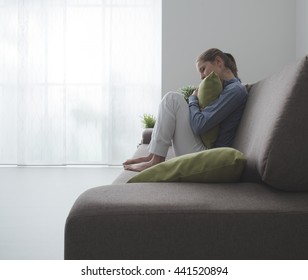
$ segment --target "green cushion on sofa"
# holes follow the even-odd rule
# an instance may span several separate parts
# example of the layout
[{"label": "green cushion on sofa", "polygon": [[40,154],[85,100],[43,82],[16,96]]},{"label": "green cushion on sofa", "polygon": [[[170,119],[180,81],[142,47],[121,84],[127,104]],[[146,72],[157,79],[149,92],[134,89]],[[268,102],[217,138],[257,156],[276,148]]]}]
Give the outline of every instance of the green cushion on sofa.
[{"label": "green cushion on sofa", "polygon": [[244,156],[240,151],[227,147],[216,148],[195,153],[188,154],[174,158],[149,168],[141,172],[129,180],[128,183],[147,182],[160,182],[164,181],[171,182],[205,182],[212,183],[235,182],[239,180],[246,163],[246,160]]},{"label": "green cushion on sofa", "polygon": [[[199,104],[200,108],[203,109],[207,106],[213,101],[218,98],[223,88],[222,85],[220,78],[213,72],[211,72],[208,76],[203,79],[199,86],[198,94]],[[218,136],[219,132],[219,126],[216,126],[209,131],[203,135],[201,135],[201,138],[203,143],[208,149],[212,148]]]}]

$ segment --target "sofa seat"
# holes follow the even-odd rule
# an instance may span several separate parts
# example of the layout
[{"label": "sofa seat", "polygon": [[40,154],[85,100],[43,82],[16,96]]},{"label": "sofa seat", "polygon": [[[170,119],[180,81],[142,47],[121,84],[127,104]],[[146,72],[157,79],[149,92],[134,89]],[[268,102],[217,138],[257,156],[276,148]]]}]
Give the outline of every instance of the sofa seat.
[{"label": "sofa seat", "polygon": [[264,185],[252,183],[219,184],[179,183],[144,183],[142,184],[124,184],[105,186],[90,189],[81,195],[72,208],[66,227],[66,236],[70,237],[66,242],[65,259],[71,259],[308,259],[308,253],[308,193],[289,193],[273,189]]}]

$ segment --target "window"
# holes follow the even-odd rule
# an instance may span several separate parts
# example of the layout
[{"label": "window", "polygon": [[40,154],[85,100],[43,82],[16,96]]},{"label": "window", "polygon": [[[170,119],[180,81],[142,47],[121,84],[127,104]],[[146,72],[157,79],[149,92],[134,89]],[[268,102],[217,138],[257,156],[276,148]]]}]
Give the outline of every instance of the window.
[{"label": "window", "polygon": [[120,164],[132,155],[140,139],[142,130],[140,117],[145,113],[156,114],[161,95],[161,1],[154,0],[0,0],[0,128],[1,132],[0,143],[0,164],[37,165],[102,164]]}]

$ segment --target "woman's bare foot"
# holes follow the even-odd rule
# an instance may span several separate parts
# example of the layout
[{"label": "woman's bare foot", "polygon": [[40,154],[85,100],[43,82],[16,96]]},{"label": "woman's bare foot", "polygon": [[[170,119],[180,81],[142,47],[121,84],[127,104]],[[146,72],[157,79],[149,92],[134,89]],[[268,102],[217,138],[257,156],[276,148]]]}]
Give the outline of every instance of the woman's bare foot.
[{"label": "woman's bare foot", "polygon": [[150,161],[137,163],[136,164],[124,165],[124,169],[127,170],[131,171],[140,172],[148,168],[157,164],[165,161],[165,157],[160,156],[156,155],[153,155],[151,160]]},{"label": "woman's bare foot", "polygon": [[123,166],[134,164],[145,162],[147,162],[151,160],[153,156],[153,154],[149,154],[148,156],[142,157],[131,159],[129,159],[123,163]]}]

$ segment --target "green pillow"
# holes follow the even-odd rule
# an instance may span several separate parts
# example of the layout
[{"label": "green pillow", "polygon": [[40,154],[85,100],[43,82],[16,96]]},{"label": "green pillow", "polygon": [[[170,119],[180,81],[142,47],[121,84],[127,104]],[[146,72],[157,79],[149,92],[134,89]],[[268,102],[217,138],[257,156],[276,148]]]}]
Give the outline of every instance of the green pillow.
[{"label": "green pillow", "polygon": [[[203,79],[199,86],[198,94],[199,104],[200,108],[203,109],[207,106],[213,101],[218,98],[223,88],[222,85],[220,78],[213,72],[211,72],[208,76]],[[219,132],[219,126],[216,126],[206,133],[202,135],[201,136],[202,141],[203,143],[208,149],[212,148],[218,136]]]},{"label": "green pillow", "polygon": [[240,151],[227,147],[216,148],[195,153],[188,154],[173,158],[169,160],[151,167],[139,173],[129,180],[128,183],[145,182],[160,182],[164,181],[171,182],[203,182],[214,183],[235,182],[239,180],[246,163],[246,160],[244,156]]}]

